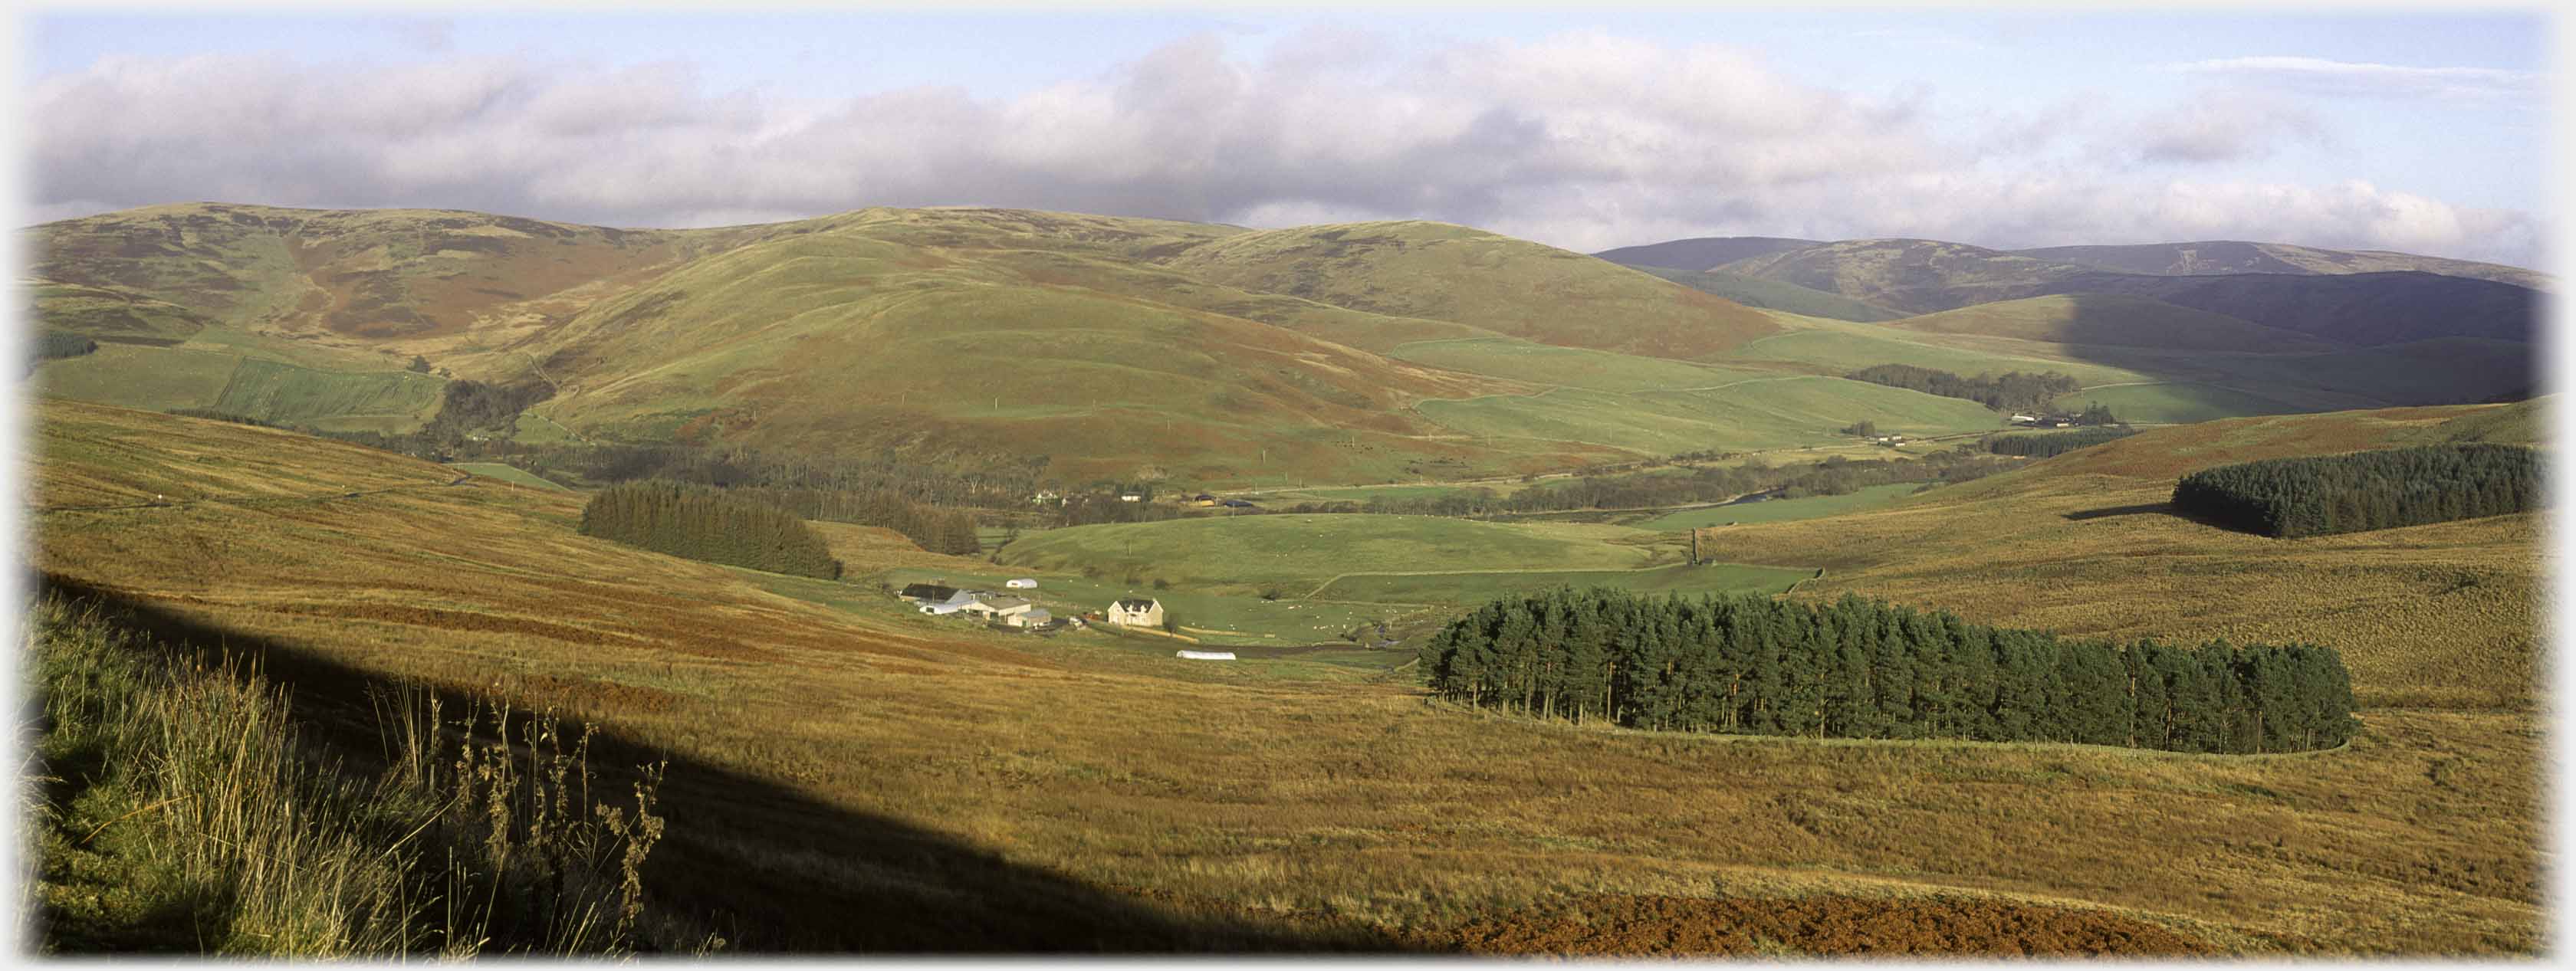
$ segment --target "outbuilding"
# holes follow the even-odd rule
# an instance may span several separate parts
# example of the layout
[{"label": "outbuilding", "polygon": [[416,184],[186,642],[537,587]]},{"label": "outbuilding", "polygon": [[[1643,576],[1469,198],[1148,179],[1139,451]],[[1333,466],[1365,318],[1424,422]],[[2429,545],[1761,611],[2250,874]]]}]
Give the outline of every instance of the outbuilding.
[{"label": "outbuilding", "polygon": [[1007,589],[1036,589],[1039,583],[1033,578],[1017,578],[1008,580],[1005,585]]}]

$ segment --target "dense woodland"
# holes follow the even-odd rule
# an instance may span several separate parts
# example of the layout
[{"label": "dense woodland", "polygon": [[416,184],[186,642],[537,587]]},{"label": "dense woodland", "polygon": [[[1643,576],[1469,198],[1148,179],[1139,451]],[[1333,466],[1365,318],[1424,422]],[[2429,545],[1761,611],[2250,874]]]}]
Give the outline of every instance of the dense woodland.
[{"label": "dense woodland", "polygon": [[1758,597],[1649,597],[1609,588],[1560,590],[1490,603],[1444,628],[1420,652],[1427,685],[1450,700],[1541,717],[1612,721],[1626,727],[1812,737],[2072,742],[2194,752],[2248,753],[2310,750],[2340,745],[2356,727],[2348,674],[2335,650],[2307,645],[2232,645],[2218,641],[2197,647],[2063,640],[2044,632],[1995,628],[1848,595],[1831,605],[1810,605]]},{"label": "dense woodland", "polygon": [[2027,432],[1990,435],[1981,440],[1983,447],[1992,454],[2044,458],[2126,437],[2135,433],[2135,429],[2124,426],[2104,426],[2060,432]]},{"label": "dense woodland", "polygon": [[95,352],[98,346],[95,340],[85,335],[60,331],[46,330],[40,332],[35,343],[34,351],[38,360],[45,360],[76,357]]},{"label": "dense woodland", "polygon": [[2530,511],[2542,503],[2540,454],[2531,448],[2485,443],[2455,443],[2317,457],[2272,459],[2211,468],[2181,478],[2172,500],[2181,511],[2236,529],[2284,538],[2389,528]]},{"label": "dense woodland", "polygon": [[616,485],[595,493],[585,506],[579,532],[671,555],[774,572],[838,580],[843,569],[814,529],[790,512],[718,488],[666,481],[644,481]]},{"label": "dense woodland", "polygon": [[2014,371],[1999,376],[1985,375],[1969,378],[1945,371],[1903,364],[1883,364],[1847,373],[1846,378],[1947,397],[1976,401],[1997,411],[2046,409],[2055,398],[2081,389],[2076,378],[2053,371],[2036,374]]}]

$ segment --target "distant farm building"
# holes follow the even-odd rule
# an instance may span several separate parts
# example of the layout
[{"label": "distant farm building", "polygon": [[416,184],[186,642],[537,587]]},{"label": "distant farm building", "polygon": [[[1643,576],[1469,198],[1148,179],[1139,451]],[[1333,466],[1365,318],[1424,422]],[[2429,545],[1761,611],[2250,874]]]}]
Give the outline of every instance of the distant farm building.
[{"label": "distant farm building", "polygon": [[1008,580],[1005,585],[1007,589],[1035,589],[1039,583],[1033,578],[1017,578]]},{"label": "distant farm building", "polygon": [[1031,603],[1024,598],[1007,596],[989,596],[961,606],[962,611],[992,620],[1007,620],[1035,609]]},{"label": "distant farm building", "polygon": [[956,588],[934,583],[912,583],[902,588],[898,595],[902,599],[909,601],[936,603],[945,601],[959,593]]},{"label": "distant farm building", "polygon": [[1216,652],[1181,650],[1176,652],[1177,657],[1185,659],[1212,660],[1224,660],[1229,661],[1237,659],[1234,652]]},{"label": "distant farm building", "polygon": [[1013,627],[1036,628],[1048,626],[1053,622],[1052,614],[1044,608],[1032,608],[1013,614],[1007,614],[1002,617],[1003,622]]},{"label": "distant farm building", "polygon": [[955,613],[982,602],[992,594],[982,591],[962,591],[955,591],[946,599],[935,602],[924,601],[920,609],[921,613],[937,616],[942,616]]},{"label": "distant farm building", "polygon": [[1216,505],[1218,501],[1215,497],[1209,494],[1202,493],[1195,496],[1191,500],[1194,505],[1204,507],[1208,507]]},{"label": "distant farm building", "polygon": [[2026,414],[2017,413],[2008,417],[2011,424],[2026,425],[2034,424],[2039,420],[2037,416]]},{"label": "distant farm building", "polygon": [[1131,626],[1158,627],[1164,622],[1164,609],[1157,599],[1125,598],[1113,602],[1107,613],[1107,622],[1114,625]]},{"label": "distant farm building", "polygon": [[1122,502],[1141,502],[1145,496],[1139,493],[1122,493],[1119,497]]}]

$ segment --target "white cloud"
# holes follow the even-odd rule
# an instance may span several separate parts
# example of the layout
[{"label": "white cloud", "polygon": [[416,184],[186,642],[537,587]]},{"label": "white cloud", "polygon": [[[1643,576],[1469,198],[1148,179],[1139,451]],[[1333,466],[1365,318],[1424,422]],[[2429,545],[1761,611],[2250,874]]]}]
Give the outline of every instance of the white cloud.
[{"label": "white cloud", "polygon": [[2267,157],[2287,142],[2321,143],[2325,138],[2325,128],[2315,115],[2281,98],[2263,92],[2238,88],[2204,90],[2182,103],[2140,118],[2125,134],[2125,143],[2142,161],[2196,164],[2243,162]]},{"label": "white cloud", "polygon": [[[710,92],[685,64],[598,69],[512,58],[452,57],[407,64],[312,64],[259,56],[112,59],[36,82],[28,96],[34,213],[58,215],[194,198],[315,206],[440,206],[624,226],[706,225],[888,205],[985,204],[1267,225],[1369,218],[1439,218],[1583,250],[1683,236],[1735,233],[1816,237],[1923,236],[2000,246],[2227,237],[2389,248],[2523,263],[2532,257],[2539,231],[2529,215],[2473,211],[2368,185],[2265,185],[2216,179],[2168,184],[2134,167],[2032,153],[2066,112],[2021,119],[1942,115],[1923,92],[1880,100],[1795,82],[1747,51],[1719,46],[1676,47],[1597,33],[1454,46],[1417,54],[1367,36],[1316,31],[1280,40],[1263,59],[1234,58],[1214,35],[1183,40],[1096,77],[1069,79],[1006,99],[980,99],[954,87],[914,87],[830,100],[757,92]],[[2209,166],[2266,152],[2301,115],[2278,101],[2222,98],[2143,119],[2131,153]]]},{"label": "white cloud", "polygon": [[2244,83],[2263,84],[2314,95],[2395,98],[2435,98],[2468,101],[2538,100],[2546,79],[2540,73],[2475,67],[2419,67],[2289,56],[2261,56],[2208,60],[2172,65],[2175,70],[2223,77]]}]

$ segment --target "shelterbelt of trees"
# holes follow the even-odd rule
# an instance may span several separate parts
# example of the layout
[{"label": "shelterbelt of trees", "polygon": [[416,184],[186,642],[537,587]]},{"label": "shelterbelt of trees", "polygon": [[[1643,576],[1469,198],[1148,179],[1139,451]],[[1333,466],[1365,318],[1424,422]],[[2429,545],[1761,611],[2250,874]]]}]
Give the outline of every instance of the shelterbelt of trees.
[{"label": "shelterbelt of trees", "polygon": [[2039,458],[2049,457],[2135,434],[2135,430],[2126,426],[2105,426],[2058,432],[2027,432],[1990,435],[1980,440],[1986,450],[1994,454]]},{"label": "shelterbelt of trees", "polygon": [[2052,371],[2035,374],[2017,371],[1971,378],[1942,370],[1902,364],[1882,364],[1850,372],[1845,378],[1942,396],[1975,401],[1997,411],[2046,409],[2055,398],[2081,389],[2081,382],[2068,375]]},{"label": "shelterbelt of trees", "polygon": [[1420,652],[1428,687],[1452,701],[1540,717],[1608,720],[1626,727],[1806,737],[2068,742],[2208,753],[2288,752],[2340,746],[2357,727],[2348,673],[2335,650],[2311,645],[2233,645],[2217,640],[2197,647],[2063,640],[2044,632],[1995,628],[1848,595],[1831,605],[1813,606],[1758,597],[1648,597],[1609,588],[1559,590],[1489,603],[1441,630]]},{"label": "shelterbelt of trees", "polygon": [[2543,500],[2540,453],[2527,447],[2486,443],[2454,443],[2326,456],[2272,459],[2211,468],[2180,478],[2172,496],[2176,508],[2232,528],[2282,538],[2382,529],[2522,512],[2537,509]]},{"label": "shelterbelt of trees", "polygon": [[826,543],[813,529],[791,512],[710,487],[663,481],[623,483],[595,493],[585,506],[579,532],[675,556],[769,571],[831,579],[839,579],[844,564],[830,556]]}]

